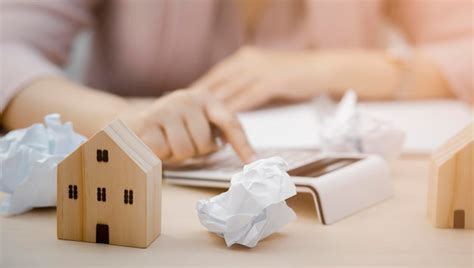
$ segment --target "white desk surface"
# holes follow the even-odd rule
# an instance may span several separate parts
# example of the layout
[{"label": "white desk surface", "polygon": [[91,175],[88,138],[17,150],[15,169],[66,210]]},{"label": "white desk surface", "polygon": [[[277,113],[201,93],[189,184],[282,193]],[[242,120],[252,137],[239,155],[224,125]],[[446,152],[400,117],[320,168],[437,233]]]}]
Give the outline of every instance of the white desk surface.
[{"label": "white desk surface", "polygon": [[395,193],[392,199],[368,209],[330,226],[324,226],[317,220],[310,196],[303,194],[290,199],[289,204],[297,213],[298,219],[287,226],[280,232],[264,240],[253,250],[238,246],[227,248],[223,240],[215,235],[208,232],[200,225],[194,208],[197,200],[215,195],[218,190],[183,187],[164,184],[163,191],[163,233],[148,249],[140,249],[98,244],[57,240],[55,209],[38,209],[20,216],[5,218],[0,217],[1,236],[0,267],[23,267],[40,266],[47,267],[112,266],[139,267],[143,266],[164,267],[174,266],[213,267],[348,267],[473,267],[474,230],[437,229],[431,226],[426,217],[426,205],[428,161],[418,158],[398,160],[393,164]]}]

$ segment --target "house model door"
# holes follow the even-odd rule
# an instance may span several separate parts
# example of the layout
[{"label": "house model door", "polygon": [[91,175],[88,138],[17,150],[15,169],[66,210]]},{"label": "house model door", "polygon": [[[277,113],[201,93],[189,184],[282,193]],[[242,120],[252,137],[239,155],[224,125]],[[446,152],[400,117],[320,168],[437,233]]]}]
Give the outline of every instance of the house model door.
[{"label": "house model door", "polygon": [[96,243],[110,244],[109,243],[109,229],[108,225],[104,224],[97,224],[96,227]]}]

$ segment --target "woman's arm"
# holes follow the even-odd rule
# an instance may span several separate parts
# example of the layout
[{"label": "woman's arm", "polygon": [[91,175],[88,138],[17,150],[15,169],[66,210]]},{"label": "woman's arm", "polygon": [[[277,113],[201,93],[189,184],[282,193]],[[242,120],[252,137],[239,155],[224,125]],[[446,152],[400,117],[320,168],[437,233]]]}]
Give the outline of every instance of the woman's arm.
[{"label": "woman's arm", "polygon": [[[33,81],[43,77],[62,76],[61,68],[66,64],[69,57],[69,52],[75,37],[82,30],[91,26],[94,20],[93,9],[103,0],[64,0],[46,1],[24,0],[1,0],[0,5],[1,12],[0,21],[0,51],[0,67],[2,79],[0,79],[0,114],[12,98],[28,85],[33,85]],[[20,94],[29,93],[33,87],[29,87],[28,91]]]},{"label": "woman's arm", "polygon": [[130,106],[126,100],[115,95],[88,88],[71,82],[64,78],[58,77],[48,77],[33,81],[13,98],[3,113],[2,120],[4,127],[10,130],[12,129],[23,128],[37,122],[42,122],[45,115],[52,113],[57,113],[61,114],[63,120],[70,121],[74,123],[75,130],[84,135],[89,137],[99,130],[109,122],[121,113],[130,108]]},{"label": "woman's arm", "polygon": [[0,2],[2,13],[0,27],[0,51],[0,67],[2,79],[0,79],[0,110],[4,126],[8,129],[25,127],[35,122],[40,122],[46,114],[54,112],[60,113],[64,119],[73,122],[77,131],[87,136],[92,135],[110,121],[119,116],[163,161],[179,161],[191,157],[206,154],[218,148],[211,127],[216,126],[242,159],[247,162],[252,160],[253,152],[235,115],[228,111],[216,100],[205,91],[191,90],[181,90],[159,99],[150,105],[136,109],[124,99],[117,96],[75,84],[62,78],[61,67],[66,63],[71,45],[77,33],[93,23],[94,9],[102,0],[66,0],[46,1],[24,0],[5,0]]},{"label": "woman's arm", "polygon": [[452,96],[450,89],[436,66],[422,52],[416,51],[408,64],[399,64],[383,50],[367,50],[347,49],[312,51],[273,51],[248,47],[242,49],[210,70],[204,77],[197,81],[195,85],[208,88],[219,98],[229,105],[232,110],[239,111],[254,108],[276,99],[280,99],[294,101],[305,100],[323,93],[327,93],[338,96],[343,94],[347,89],[351,88],[355,90],[361,99],[392,99],[400,97],[414,99],[444,97]]},{"label": "woman's arm", "polygon": [[217,128],[225,140],[231,144],[239,157],[245,162],[254,161],[254,153],[235,114],[231,113],[217,100],[206,91],[199,89],[193,89],[179,90],[156,100],[150,104],[140,107],[135,106],[121,97],[75,84],[62,78],[51,77],[37,80],[33,82],[14,97],[6,109],[3,118],[4,125],[9,129],[25,127],[33,123],[42,121],[43,117],[50,113],[59,113],[64,120],[72,121],[76,131],[89,137],[116,118],[120,118],[163,160],[169,162],[178,162],[193,157],[205,155],[218,149],[212,127]]},{"label": "woman's arm", "polygon": [[388,15],[396,25],[401,28],[414,48],[425,55],[430,61],[439,71],[453,95],[469,103],[474,104],[473,64],[474,62],[474,38],[473,33],[474,29],[473,18],[473,2],[468,0],[450,1],[432,1],[428,2],[420,1],[396,0],[390,0],[388,3]]},{"label": "woman's arm", "polygon": [[319,88],[327,89],[329,93],[336,95],[341,95],[349,88],[353,88],[362,99],[398,99],[396,98],[417,99],[449,97],[453,96],[441,73],[433,62],[420,51],[414,51],[409,61],[404,61],[396,59],[384,50],[361,50],[351,49],[349,50],[325,50],[314,54],[312,61],[314,65],[318,65],[325,69],[326,80],[319,85]]},{"label": "woman's arm", "polygon": [[472,74],[474,61],[473,46],[472,1],[438,1],[427,3],[419,1],[389,0],[387,4],[387,15],[405,34],[412,48],[411,55],[403,59],[397,59],[382,49],[341,49],[295,52],[279,52],[253,48],[244,48],[217,65],[207,74],[196,82],[197,85],[210,88],[214,94],[226,102],[234,110],[244,110],[257,107],[275,99],[294,100],[304,100],[324,92],[339,96],[349,88],[354,89],[362,99],[414,99],[448,97],[454,96],[474,104],[474,91]]}]

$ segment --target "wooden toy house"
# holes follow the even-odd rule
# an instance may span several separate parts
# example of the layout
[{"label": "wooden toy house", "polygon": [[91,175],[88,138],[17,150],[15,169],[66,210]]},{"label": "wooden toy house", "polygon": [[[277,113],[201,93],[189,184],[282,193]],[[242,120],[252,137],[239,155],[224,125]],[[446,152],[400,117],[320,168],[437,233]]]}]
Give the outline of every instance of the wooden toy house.
[{"label": "wooden toy house", "polygon": [[61,239],[101,243],[144,248],[151,244],[161,232],[161,183],[162,177],[161,162],[149,148],[129,129],[118,119],[96,134],[67,157],[58,165],[57,178],[57,237]]},{"label": "wooden toy house", "polygon": [[431,171],[429,184],[428,201],[428,212],[430,220],[436,227],[443,228],[465,228],[474,229],[474,128],[474,123],[472,123],[445,143],[443,146],[432,155]]}]

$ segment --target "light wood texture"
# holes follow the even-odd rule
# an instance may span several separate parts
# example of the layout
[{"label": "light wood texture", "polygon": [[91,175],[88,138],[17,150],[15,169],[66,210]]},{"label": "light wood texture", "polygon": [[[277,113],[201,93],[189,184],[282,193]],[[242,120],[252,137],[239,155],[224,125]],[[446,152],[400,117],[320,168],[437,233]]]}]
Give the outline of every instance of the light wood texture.
[{"label": "light wood texture", "polygon": [[[84,207],[82,195],[82,192],[84,188],[83,163],[83,152],[82,148],[78,148],[74,152],[70,154],[67,161],[63,161],[61,165],[58,165],[58,176],[57,185],[57,237],[62,239],[73,240],[84,240],[84,235],[83,231],[84,219]],[[68,196],[68,185],[77,185],[79,197],[77,200],[71,200]]]},{"label": "light wood texture", "polygon": [[428,202],[428,214],[431,221],[436,227],[443,228],[467,228],[474,229],[474,128],[474,124],[471,124],[448,141],[435,152],[432,156],[431,171],[429,183]]},{"label": "light wood texture", "polygon": [[138,249],[98,244],[66,241],[56,239],[56,209],[36,209],[25,214],[13,217],[0,217],[1,234],[0,267],[29,267],[33,266],[52,267],[171,267],[374,267],[473,267],[474,230],[443,229],[433,228],[426,216],[426,200],[429,165],[429,159],[410,158],[398,161],[392,164],[394,186],[394,197],[386,201],[329,226],[324,226],[317,220],[311,196],[302,194],[290,199],[289,204],[299,217],[279,232],[260,242],[256,248],[250,249],[238,246],[228,249],[222,238],[208,232],[199,222],[195,209],[196,200],[216,195],[220,190],[205,189],[168,185],[165,180],[163,187],[163,231],[159,238],[146,249]]},{"label": "light wood texture", "polygon": [[[107,225],[108,231],[105,235],[109,244],[146,248],[160,234],[161,222],[161,162],[121,121],[115,121],[95,135],[58,165],[58,185],[57,214],[58,238],[63,239],[97,243],[97,224]],[[70,184],[78,187],[78,199],[70,199],[68,190]],[[124,200],[124,190],[133,190],[133,204],[126,204]],[[108,158],[106,162],[97,160],[97,150],[107,150]],[[105,190],[105,201],[100,201],[98,195],[103,199],[102,194],[97,192]]]}]

